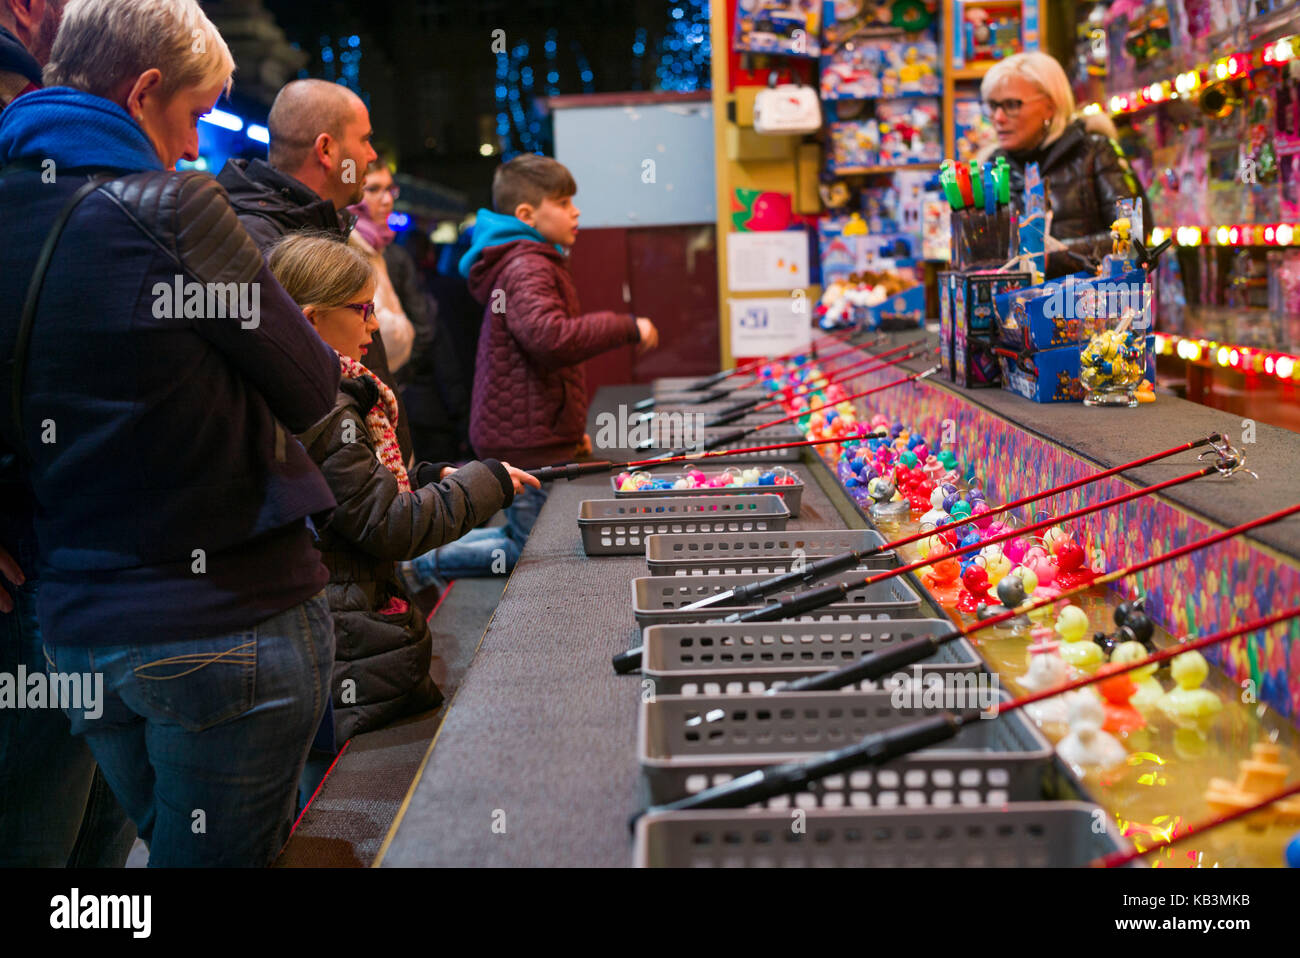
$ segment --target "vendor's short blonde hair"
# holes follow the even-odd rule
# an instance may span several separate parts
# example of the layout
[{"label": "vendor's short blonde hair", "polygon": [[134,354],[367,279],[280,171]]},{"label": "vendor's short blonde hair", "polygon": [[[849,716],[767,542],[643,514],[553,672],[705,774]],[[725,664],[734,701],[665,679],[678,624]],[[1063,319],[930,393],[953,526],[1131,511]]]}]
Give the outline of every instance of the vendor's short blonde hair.
[{"label": "vendor's short blonde hair", "polygon": [[110,99],[125,81],[131,81],[155,67],[162,73],[161,96],[169,98],[184,88],[204,88],[223,81],[228,94],[236,64],[223,37],[194,0],[69,0],[43,78],[46,86],[65,86]]},{"label": "vendor's short blonde hair", "polygon": [[1047,54],[1036,51],[1015,54],[996,63],[986,74],[981,85],[981,96],[985,101],[992,97],[1005,80],[1013,76],[1019,76],[1034,84],[1053,102],[1054,111],[1044,143],[1051,143],[1061,135],[1075,116],[1076,102],[1067,75],[1057,60]]}]

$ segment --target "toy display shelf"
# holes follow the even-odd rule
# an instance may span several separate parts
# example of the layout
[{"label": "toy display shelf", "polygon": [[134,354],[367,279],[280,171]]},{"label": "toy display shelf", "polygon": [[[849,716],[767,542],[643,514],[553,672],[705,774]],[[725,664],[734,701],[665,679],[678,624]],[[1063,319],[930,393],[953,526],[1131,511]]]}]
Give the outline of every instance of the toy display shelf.
[{"label": "toy display shelf", "polygon": [[878,175],[883,175],[918,170],[938,170],[941,164],[937,162],[919,162],[921,163],[874,166],[853,166],[835,169],[835,176]]}]

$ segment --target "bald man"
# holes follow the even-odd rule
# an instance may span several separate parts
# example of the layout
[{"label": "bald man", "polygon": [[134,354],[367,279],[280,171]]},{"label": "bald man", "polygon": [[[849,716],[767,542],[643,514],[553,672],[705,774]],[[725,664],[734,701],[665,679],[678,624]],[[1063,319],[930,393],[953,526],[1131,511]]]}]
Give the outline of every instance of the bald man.
[{"label": "bald man", "polygon": [[[345,208],[362,200],[365,169],[376,158],[368,109],[357,95],[342,85],[308,78],[288,83],[277,95],[268,118],[270,137],[268,161],[231,159],[217,178],[227,191],[239,219],[264,253],[286,234],[302,231],[325,232],[345,241],[356,220]],[[381,337],[375,338],[362,362],[397,393]],[[413,459],[410,428],[400,396],[397,436],[405,461]]]}]

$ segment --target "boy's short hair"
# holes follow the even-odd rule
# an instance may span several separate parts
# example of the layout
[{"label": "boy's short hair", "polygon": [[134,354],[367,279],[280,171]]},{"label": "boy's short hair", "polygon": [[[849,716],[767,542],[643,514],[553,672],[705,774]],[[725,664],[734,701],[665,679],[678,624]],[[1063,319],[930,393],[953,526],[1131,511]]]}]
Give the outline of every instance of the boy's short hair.
[{"label": "boy's short hair", "polygon": [[495,172],[492,190],[494,210],[504,215],[512,215],[519,204],[525,203],[538,208],[545,199],[559,199],[575,195],[578,189],[570,171],[562,164],[552,158],[531,154],[523,154],[501,165]]}]

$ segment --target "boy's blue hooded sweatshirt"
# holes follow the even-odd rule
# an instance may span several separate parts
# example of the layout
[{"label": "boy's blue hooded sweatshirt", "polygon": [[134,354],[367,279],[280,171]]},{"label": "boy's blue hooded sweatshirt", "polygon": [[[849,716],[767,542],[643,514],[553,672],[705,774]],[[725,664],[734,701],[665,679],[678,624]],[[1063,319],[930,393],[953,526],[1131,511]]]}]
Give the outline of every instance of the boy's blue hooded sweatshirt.
[{"label": "boy's blue hooded sweatshirt", "polygon": [[[467,279],[474,264],[480,257],[485,249],[519,240],[528,240],[545,243],[545,238],[535,229],[512,215],[505,215],[481,208],[477,213],[470,249],[459,261],[458,269],[461,276]],[[555,244],[556,249],[563,254],[563,247]]]}]

